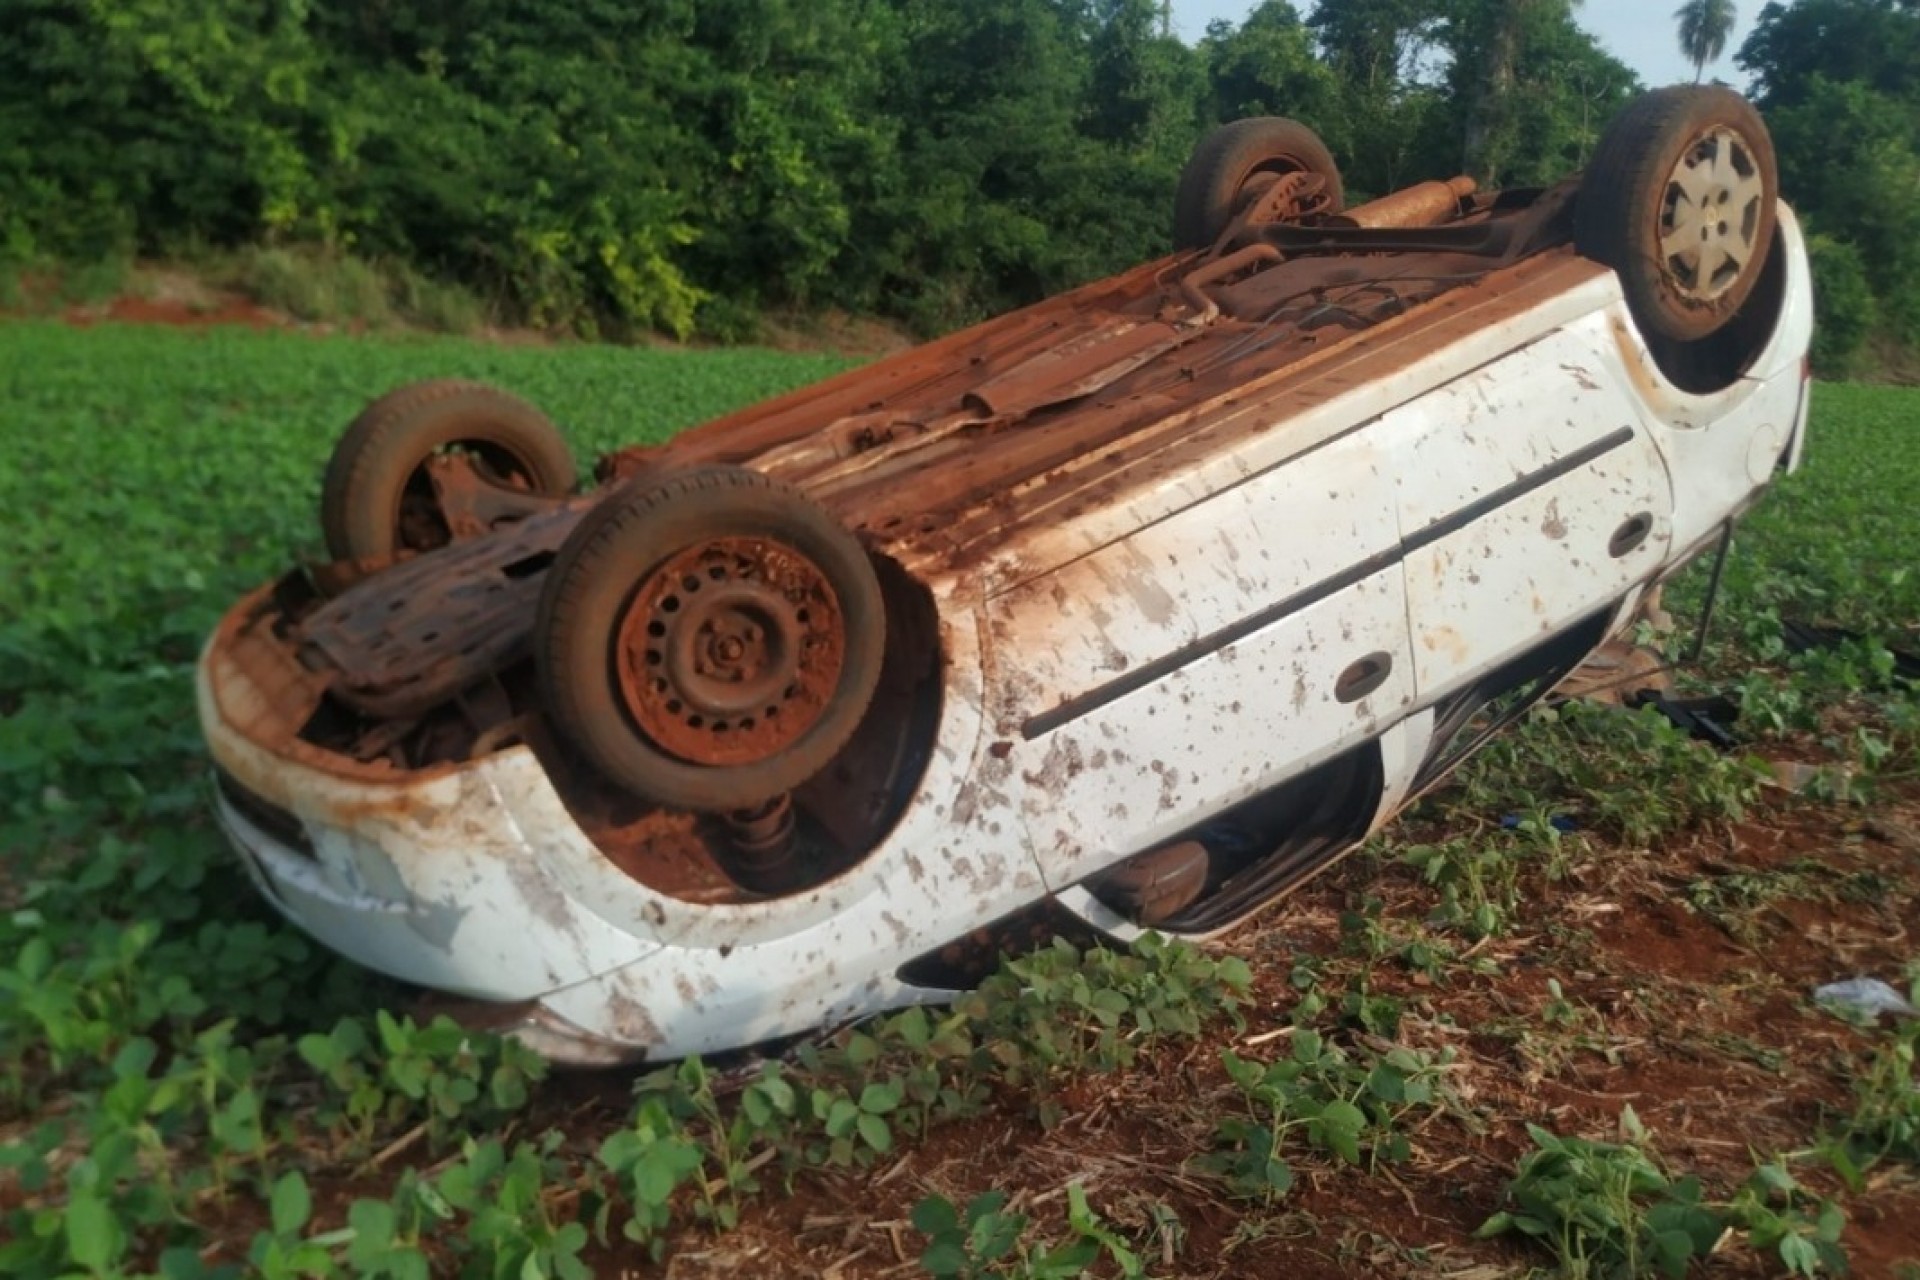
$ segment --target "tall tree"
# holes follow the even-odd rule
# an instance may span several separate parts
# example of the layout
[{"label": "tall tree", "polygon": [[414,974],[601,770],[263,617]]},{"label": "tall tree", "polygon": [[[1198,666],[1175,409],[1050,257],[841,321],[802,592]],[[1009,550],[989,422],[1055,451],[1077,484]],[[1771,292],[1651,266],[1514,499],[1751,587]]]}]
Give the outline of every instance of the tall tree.
[{"label": "tall tree", "polygon": [[1752,95],[1765,112],[1799,103],[1809,96],[1816,80],[1857,81],[1914,108],[1920,107],[1920,21],[1920,0],[1796,0],[1786,4],[1771,2],[1762,7],[1754,28],[1733,60],[1755,78]]},{"label": "tall tree", "polygon": [[1306,22],[1318,39],[1328,61],[1345,80],[1361,84],[1370,92],[1383,92],[1412,77],[1419,54],[1432,38],[1434,27],[1443,14],[1441,0],[1319,0]]},{"label": "tall tree", "polygon": [[1470,172],[1498,179],[1515,116],[1512,105],[1516,66],[1519,61],[1524,27],[1533,11],[1546,5],[1564,5],[1567,0],[1495,0],[1467,6],[1458,23],[1461,30],[1473,33],[1455,50],[1456,66],[1469,76],[1462,164]]},{"label": "tall tree", "polygon": [[1850,347],[1858,346],[1869,329],[1911,351],[1920,344],[1920,134],[1920,0],[1796,0],[1765,5],[1734,61],[1753,76],[1755,100],[1764,108],[1778,155],[1782,190],[1811,236],[1816,285],[1816,361],[1823,370],[1845,370]]},{"label": "tall tree", "polygon": [[1675,11],[1681,51],[1695,65],[1695,83],[1701,79],[1705,65],[1718,59],[1724,50],[1735,24],[1737,13],[1734,0],[1687,0]]},{"label": "tall tree", "polygon": [[1450,11],[1440,30],[1440,42],[1449,55],[1448,86],[1457,114],[1464,170],[1496,186],[1554,180],[1584,163],[1599,128],[1638,83],[1630,70],[1609,55],[1573,19],[1578,0],[1449,0]]},{"label": "tall tree", "polygon": [[1452,175],[1455,159],[1445,139],[1446,96],[1427,76],[1438,29],[1447,12],[1448,0],[1318,0],[1306,21],[1335,76],[1338,104],[1331,118],[1314,121],[1338,156],[1350,199],[1384,193],[1417,178]]},{"label": "tall tree", "polygon": [[1289,0],[1263,0],[1236,29],[1224,19],[1212,23],[1199,47],[1207,69],[1216,118],[1223,120],[1265,114],[1294,117],[1325,130],[1335,117],[1337,80],[1326,64],[1315,57],[1311,32]]}]

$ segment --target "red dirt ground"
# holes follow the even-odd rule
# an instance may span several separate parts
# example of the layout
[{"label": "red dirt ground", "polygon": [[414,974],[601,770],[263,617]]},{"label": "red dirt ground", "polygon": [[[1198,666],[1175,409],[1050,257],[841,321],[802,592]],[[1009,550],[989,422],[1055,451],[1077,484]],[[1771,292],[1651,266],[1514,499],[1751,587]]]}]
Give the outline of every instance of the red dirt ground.
[{"label": "red dirt ground", "polygon": [[82,304],[68,307],[60,314],[65,323],[84,328],[104,323],[138,324],[197,329],[231,325],[238,325],[257,330],[285,327],[292,322],[285,316],[244,299],[228,296],[211,305],[197,305],[181,299],[122,297],[103,304]]},{"label": "red dirt ground", "polygon": [[[1810,1003],[1812,987],[1859,973],[1899,980],[1920,926],[1920,855],[1863,833],[1858,810],[1823,809],[1777,794],[1745,821],[1693,830],[1650,852],[1592,845],[1560,884],[1541,884],[1507,934],[1476,949],[1481,972],[1456,962],[1436,982],[1390,958],[1370,961],[1343,939],[1340,918],[1370,896],[1384,899],[1387,924],[1418,923],[1435,899],[1405,868],[1353,860],[1305,888],[1261,926],[1223,944],[1255,966],[1256,992],[1243,1029],[1163,1049],[1127,1072],[1077,1081],[1060,1094],[1065,1119],[1049,1131],[1021,1098],[1005,1097],[986,1116],[940,1128],[867,1172],[803,1176],[789,1196],[776,1191],[748,1204],[736,1232],[682,1231],[659,1266],[633,1246],[596,1249],[590,1260],[600,1276],[875,1278],[916,1275],[923,1241],[908,1220],[915,1202],[935,1191],[958,1203],[989,1188],[1008,1191],[1044,1237],[1062,1238],[1067,1182],[1082,1180],[1096,1209],[1140,1246],[1158,1277],[1427,1277],[1472,1280],[1520,1277],[1549,1260],[1518,1239],[1474,1240],[1473,1231],[1500,1206],[1531,1121],[1564,1135],[1615,1138],[1622,1108],[1631,1105],[1665,1167],[1702,1175],[1712,1196],[1727,1196],[1763,1158],[1808,1150],[1850,1100],[1850,1072],[1871,1039]],[[1287,1014],[1299,996],[1287,979],[1296,957],[1321,956],[1324,992],[1364,975],[1371,991],[1405,1000],[1399,1042],[1458,1054],[1452,1081],[1462,1105],[1418,1126],[1412,1160],[1367,1172],[1294,1151],[1295,1190],[1271,1206],[1234,1200],[1191,1164],[1232,1097],[1217,1052],[1284,1053]],[[1849,1195],[1820,1161],[1802,1158],[1792,1168],[1809,1188],[1843,1199],[1853,1275],[1891,1280],[1920,1258],[1920,1180],[1907,1170],[1878,1170],[1863,1193]],[[580,1076],[549,1093],[528,1131],[556,1123],[589,1146],[624,1116],[627,1078]],[[1733,932],[1688,903],[1688,888],[1730,873],[1788,873],[1782,895],[1728,916]],[[1690,1276],[1764,1279],[1782,1270],[1733,1239]],[[1908,827],[1920,825],[1920,786],[1909,786],[1885,812]],[[1574,1008],[1571,1025],[1546,1018],[1551,976]],[[1158,1203],[1178,1215],[1177,1238],[1154,1234],[1150,1210]]]}]

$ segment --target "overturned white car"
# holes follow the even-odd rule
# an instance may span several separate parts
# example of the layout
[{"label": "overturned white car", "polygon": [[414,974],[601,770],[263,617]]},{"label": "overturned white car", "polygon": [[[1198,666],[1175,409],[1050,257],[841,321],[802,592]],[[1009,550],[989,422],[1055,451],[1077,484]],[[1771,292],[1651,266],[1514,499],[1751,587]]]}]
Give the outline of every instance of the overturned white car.
[{"label": "overturned white car", "polygon": [[1181,179],[1174,255],[601,463],[585,490],[558,432],[528,405],[472,383],[424,383],[378,399],[343,437],[327,475],[321,518],[335,562],[265,586],[234,607],[204,651],[199,696],[224,826],[266,895],[306,931],[371,968],[494,1006],[492,1019],[559,1060],[606,1061],[728,1049],[965,988],[1003,952],[1061,932],[1208,936],[1239,922],[1354,846],[1631,620],[1644,593],[1708,545],[1801,450],[1811,306],[1806,256],[1757,115],[1727,90],[1686,87],[1647,94],[1612,125],[1584,177],[1547,190],[1475,195],[1468,180],[1427,184],[1351,209],[1319,140],[1284,119],[1239,121],[1205,139]]}]

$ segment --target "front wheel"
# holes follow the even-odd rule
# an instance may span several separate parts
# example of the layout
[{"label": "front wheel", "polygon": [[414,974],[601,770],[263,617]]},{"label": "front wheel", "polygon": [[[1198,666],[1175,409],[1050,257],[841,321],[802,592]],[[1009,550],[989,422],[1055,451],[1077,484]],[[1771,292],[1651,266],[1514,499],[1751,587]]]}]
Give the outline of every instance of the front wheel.
[{"label": "front wheel", "polygon": [[594,508],[567,540],[548,575],[535,623],[535,659],[544,705],[559,732],[611,781],[639,797],[673,808],[723,813],[760,805],[796,787],[825,767],[851,739],[877,687],[884,649],[884,606],[877,574],[859,542],[800,492],[744,468],[711,465],[617,491]]},{"label": "front wheel", "polygon": [[1759,283],[1774,239],[1778,182],[1774,148],[1760,115],[1740,95],[1719,86],[1679,86],[1648,92],[1629,105],[1608,127],[1580,184],[1574,236],[1579,252],[1615,269],[1634,317],[1644,331],[1675,341],[1695,341],[1715,333],[1736,315]]}]

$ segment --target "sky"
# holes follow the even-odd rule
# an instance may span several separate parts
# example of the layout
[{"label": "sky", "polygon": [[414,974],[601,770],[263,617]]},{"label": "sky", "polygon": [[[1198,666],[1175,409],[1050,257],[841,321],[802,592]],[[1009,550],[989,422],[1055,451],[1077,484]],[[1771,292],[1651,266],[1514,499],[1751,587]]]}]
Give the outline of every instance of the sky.
[{"label": "sky", "polygon": [[[1636,71],[1649,87],[1693,79],[1693,68],[1678,51],[1677,26],[1673,14],[1680,0],[1587,0],[1575,8],[1576,20],[1596,37],[1609,52]],[[1175,32],[1188,41],[1198,40],[1211,20],[1224,17],[1238,24],[1255,5],[1255,0],[1171,0]],[[1745,88],[1746,76],[1731,61],[1762,7],[1762,0],[1740,0],[1738,22],[1721,60],[1706,67],[1705,79],[1719,78],[1738,88]],[[1294,0],[1303,14],[1312,8],[1308,0]]]}]

